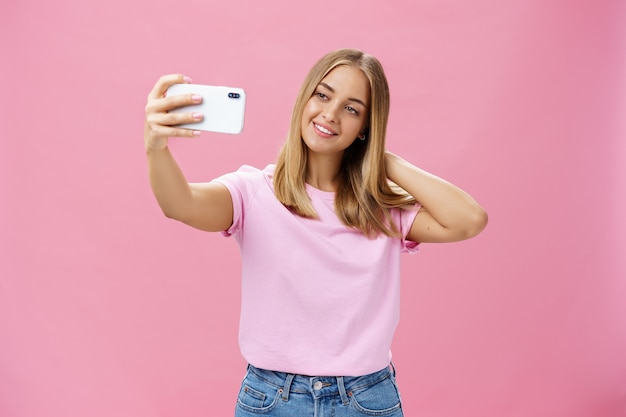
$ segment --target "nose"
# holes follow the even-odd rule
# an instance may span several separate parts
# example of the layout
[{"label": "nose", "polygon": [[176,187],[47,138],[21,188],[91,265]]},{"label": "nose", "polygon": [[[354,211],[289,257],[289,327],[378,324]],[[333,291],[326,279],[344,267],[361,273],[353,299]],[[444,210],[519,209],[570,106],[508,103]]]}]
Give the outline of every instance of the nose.
[{"label": "nose", "polygon": [[338,107],[340,107],[336,104],[332,103],[327,103],[323,110],[322,115],[325,120],[331,122],[335,122],[337,118]]}]

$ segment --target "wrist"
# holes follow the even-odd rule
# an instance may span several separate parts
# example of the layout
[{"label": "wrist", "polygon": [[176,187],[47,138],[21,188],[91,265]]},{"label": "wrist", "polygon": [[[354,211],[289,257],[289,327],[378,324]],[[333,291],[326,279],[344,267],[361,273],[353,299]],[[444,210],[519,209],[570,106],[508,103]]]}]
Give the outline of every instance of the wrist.
[{"label": "wrist", "polygon": [[164,151],[168,149],[167,143],[166,143],[161,146],[151,146],[147,144],[145,146],[145,151],[147,155],[158,153]]},{"label": "wrist", "polygon": [[386,150],[385,155],[385,166],[386,174],[388,178],[395,182],[394,178],[396,177],[397,173],[397,167],[399,160],[398,156]]},{"label": "wrist", "polygon": [[161,139],[152,139],[146,138],[144,142],[144,146],[146,153],[156,152],[164,150],[168,147],[168,142],[167,138]]}]

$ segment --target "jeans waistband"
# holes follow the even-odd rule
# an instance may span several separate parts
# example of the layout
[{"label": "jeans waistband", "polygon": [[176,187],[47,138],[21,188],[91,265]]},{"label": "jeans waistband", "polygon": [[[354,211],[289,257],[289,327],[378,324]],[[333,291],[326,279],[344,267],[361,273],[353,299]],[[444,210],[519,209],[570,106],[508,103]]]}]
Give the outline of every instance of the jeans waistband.
[{"label": "jeans waistband", "polygon": [[354,377],[352,376],[313,376],[293,374],[268,370],[257,368],[252,365],[248,365],[248,371],[254,374],[268,383],[275,386],[282,391],[283,400],[287,401],[290,393],[310,393],[316,398],[329,395],[340,395],[344,404],[348,403],[348,398],[353,390],[359,390],[375,384],[387,378],[395,379],[395,371],[391,363],[390,366],[376,372],[366,375]]}]

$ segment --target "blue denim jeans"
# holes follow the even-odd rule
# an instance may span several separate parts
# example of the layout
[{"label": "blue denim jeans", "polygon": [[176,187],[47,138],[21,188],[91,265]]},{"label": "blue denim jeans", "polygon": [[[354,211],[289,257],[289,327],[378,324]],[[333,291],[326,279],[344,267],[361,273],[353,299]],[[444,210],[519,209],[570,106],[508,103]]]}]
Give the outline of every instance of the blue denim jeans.
[{"label": "blue denim jeans", "polygon": [[252,417],[261,415],[275,417],[354,417],[372,416],[387,417],[403,417],[399,392],[395,380],[395,372],[392,367],[362,377],[319,377],[289,374],[260,369],[249,365],[238,396],[235,417]]}]

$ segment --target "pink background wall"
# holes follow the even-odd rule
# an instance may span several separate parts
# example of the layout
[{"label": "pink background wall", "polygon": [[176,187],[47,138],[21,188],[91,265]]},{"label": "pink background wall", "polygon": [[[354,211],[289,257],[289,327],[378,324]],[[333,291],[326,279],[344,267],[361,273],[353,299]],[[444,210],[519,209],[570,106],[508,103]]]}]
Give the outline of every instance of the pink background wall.
[{"label": "pink background wall", "polygon": [[234,241],[195,231],[163,217],[149,190],[142,140],[143,109],[148,91],[161,73],[182,72],[202,83],[242,86],[249,92],[245,133],[237,137],[205,134],[194,141],[173,140],[171,147],[191,181],[207,180],[245,164],[260,166],[272,161],[287,129],[291,107],[304,74],[321,54],[340,47],[360,47],[382,59],[393,91],[389,149],[469,190],[488,210],[491,222],[484,233],[472,241],[447,245],[424,245],[420,254],[403,258],[403,317],[393,348],[407,416],[625,417],[626,411],[626,262],[617,249],[626,228],[626,121],[626,3],[620,0],[444,0],[344,2],[334,1],[156,1],[2,0],[0,7],[1,80],[0,127],[0,417],[231,416],[244,366],[237,347],[239,255]]}]

